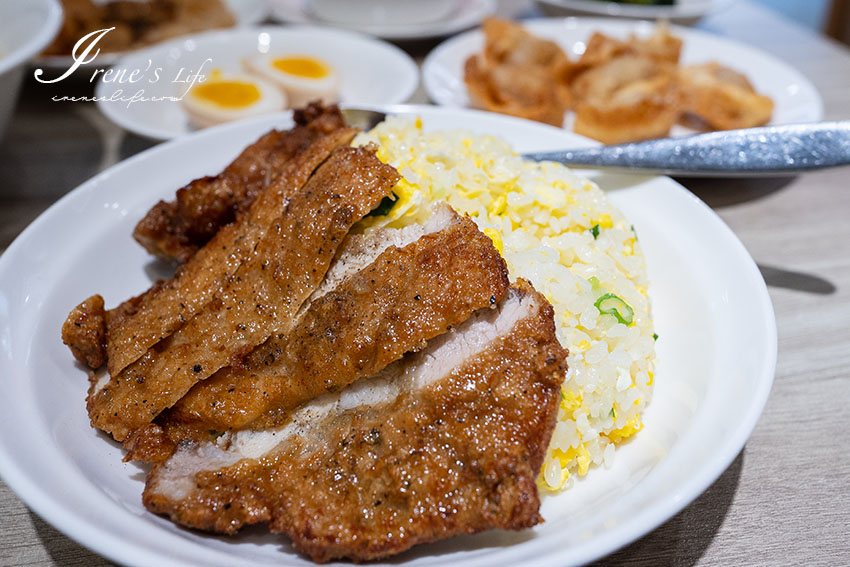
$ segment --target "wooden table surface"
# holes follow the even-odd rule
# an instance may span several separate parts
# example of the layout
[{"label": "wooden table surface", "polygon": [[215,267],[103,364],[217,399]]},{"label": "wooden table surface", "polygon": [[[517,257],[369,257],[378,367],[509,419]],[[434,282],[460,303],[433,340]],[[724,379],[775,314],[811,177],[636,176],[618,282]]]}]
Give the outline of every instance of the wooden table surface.
[{"label": "wooden table surface", "polygon": [[[847,411],[850,400],[850,167],[788,179],[710,180],[682,180],[683,184],[715,209],[741,239],[763,272],[774,304],[779,334],[779,352],[775,383],[764,413],[750,440],[734,462],[702,496],[657,530],[599,563],[605,565],[687,566],[812,565],[836,566],[850,565],[850,422]],[[107,166],[149,147],[151,143],[119,130],[90,105],[46,102],[53,91],[28,81],[7,139],[0,144],[0,252],[24,227],[57,198]],[[813,82],[823,96],[826,120],[850,119],[850,50],[749,2],[743,1],[702,21],[698,27],[764,49],[795,66]],[[0,480],[0,565],[50,565],[96,567],[110,564],[37,518]],[[414,45],[407,48],[420,59],[430,45]],[[520,4],[519,12],[528,15],[535,9]],[[425,101],[421,88],[413,101]]]}]

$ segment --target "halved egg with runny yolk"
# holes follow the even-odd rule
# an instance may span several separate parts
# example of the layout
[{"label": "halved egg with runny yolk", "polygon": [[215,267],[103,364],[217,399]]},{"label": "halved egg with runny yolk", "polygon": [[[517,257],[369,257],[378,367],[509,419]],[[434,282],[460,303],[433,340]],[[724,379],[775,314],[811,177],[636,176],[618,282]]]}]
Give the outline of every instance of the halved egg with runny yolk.
[{"label": "halved egg with runny yolk", "polygon": [[283,90],[287,94],[291,107],[299,107],[315,100],[320,100],[325,103],[332,103],[337,101],[339,97],[339,78],[337,73],[329,63],[313,56],[297,54],[288,55],[270,55],[251,58],[244,61],[245,70],[273,83]]},{"label": "halved egg with runny yolk", "polygon": [[204,127],[263,114],[278,112],[286,108],[286,96],[275,86],[264,80],[245,74],[227,74],[216,71],[208,76],[204,81],[197,84],[182,98],[183,105],[192,122],[199,127]]}]

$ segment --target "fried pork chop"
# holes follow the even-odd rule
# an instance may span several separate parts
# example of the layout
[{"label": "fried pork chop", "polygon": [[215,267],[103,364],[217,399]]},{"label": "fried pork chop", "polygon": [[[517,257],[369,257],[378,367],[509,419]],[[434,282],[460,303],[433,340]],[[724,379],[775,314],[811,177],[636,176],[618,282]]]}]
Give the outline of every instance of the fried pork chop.
[{"label": "fried pork chop", "polygon": [[233,221],[241,213],[246,212],[259,194],[277,177],[283,166],[313,145],[317,139],[347,127],[337,106],[324,107],[317,102],[294,112],[295,127],[287,131],[272,130],[247,148],[218,175],[204,177],[193,181],[177,192],[175,201],[157,203],[136,226],[133,237],[149,252],[164,259],[185,262],[217,233],[220,228]]},{"label": "fried pork chop", "polygon": [[460,216],[446,205],[439,205],[426,224],[372,232],[368,237],[351,237],[320,287],[303,309],[293,329],[282,337],[275,335],[240,362],[195,385],[172,409],[128,439],[128,459],[158,460],[172,452],[162,446],[186,437],[202,440],[208,433],[242,428],[265,428],[287,419],[293,408],[329,391],[335,391],[361,378],[372,375],[410,351],[419,349],[425,342],[467,319],[474,311],[500,301],[508,286],[507,267],[490,239],[478,230],[472,219]]},{"label": "fried pork chop", "polygon": [[317,167],[338,147],[347,145],[356,133],[355,129],[341,128],[316,140],[306,149],[288,162],[274,182],[260,194],[246,213],[237,221],[224,227],[178,271],[177,275],[154,292],[146,294],[137,299],[128,317],[117,319],[107,326],[108,363],[110,374],[115,375],[143,355],[146,350],[175,331],[201,309],[252,253],[260,240],[284,210],[290,199],[299,192]]},{"label": "fried pork chop", "polygon": [[564,378],[566,352],[556,340],[552,306],[529,285],[521,280],[495,308],[483,308],[458,327],[430,341],[426,348],[337,393],[320,396],[298,409],[285,426],[263,431],[243,431],[222,436],[216,443],[184,443],[169,460],[153,467],[142,498],[147,508],[183,525],[213,532],[232,534],[247,524],[268,523],[272,531],[288,534],[298,549],[320,563],[336,558],[368,560],[389,556],[418,544],[494,528],[523,529],[541,522],[536,479],[555,423],[560,385]]},{"label": "fried pork chop", "polygon": [[132,431],[147,424],[163,410],[173,405],[195,384],[248,353],[274,334],[286,334],[303,303],[321,282],[340,244],[352,226],[389,195],[399,176],[392,167],[384,164],[374,155],[374,148],[336,148],[300,190],[288,197],[283,211],[258,241],[249,258],[227,277],[219,292],[208,292],[208,302],[191,319],[146,351],[143,356],[117,373],[100,390],[93,382],[87,405],[93,425],[122,442]]},{"label": "fried pork chop", "polygon": [[98,368],[103,365],[106,359],[106,314],[104,308],[104,301],[101,295],[93,295],[82,302],[71,311],[62,327],[61,334],[63,342],[68,346],[77,360],[93,369]]},{"label": "fried pork chop", "polygon": [[[79,360],[95,369],[108,360],[110,374],[116,374],[143,354],[149,348],[172,333],[196,313],[249,256],[259,239],[281,212],[290,196],[301,188],[315,169],[325,160],[336,147],[347,145],[356,133],[356,129],[345,127],[329,130],[325,135],[310,135],[310,144],[305,146],[307,135],[294,133],[299,127],[290,132],[268,134],[299,140],[297,153],[281,165],[274,181],[265,188],[235,222],[221,228],[209,242],[189,259],[170,280],[158,282],[143,294],[128,300],[105,314],[94,308],[102,298],[93,296],[76,307],[69,316],[63,329],[63,340]],[[322,115],[309,124],[334,121],[332,115]],[[92,327],[92,321],[105,318],[107,324]],[[85,333],[79,326],[83,317],[88,322]]]}]

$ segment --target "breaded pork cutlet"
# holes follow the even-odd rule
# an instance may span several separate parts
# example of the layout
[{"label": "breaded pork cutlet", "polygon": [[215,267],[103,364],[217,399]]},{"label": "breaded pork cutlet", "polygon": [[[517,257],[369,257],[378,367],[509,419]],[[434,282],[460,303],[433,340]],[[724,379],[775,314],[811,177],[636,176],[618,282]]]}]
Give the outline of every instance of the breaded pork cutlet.
[{"label": "breaded pork cutlet", "polygon": [[[188,259],[171,279],[155,283],[149,290],[104,313],[101,296],[92,296],[76,307],[63,328],[63,340],[80,361],[95,369],[107,361],[110,374],[114,375],[136,360],[149,348],[172,333],[201,309],[251,253],[259,240],[283,210],[289,197],[301,189],[315,169],[338,147],[347,145],[356,133],[357,129],[342,127],[312,138],[308,146],[299,145],[299,151],[279,167],[277,175],[235,222],[222,227],[210,241]],[[92,321],[105,320],[105,326],[92,327]],[[86,332],[82,332],[80,321],[87,320]],[[298,139],[305,141],[304,136],[298,135]]]},{"label": "breaded pork cutlet", "polygon": [[199,178],[178,190],[174,201],[157,203],[136,226],[133,237],[150,253],[167,260],[186,261],[215,235],[221,227],[235,220],[238,215],[247,211],[256,198],[280,173],[284,165],[312,146],[317,139],[347,127],[337,107],[315,103],[294,112],[295,127],[286,131],[272,130],[248,147],[218,175]]},{"label": "breaded pork cutlet", "polygon": [[219,293],[226,280],[231,277],[254,252],[259,242],[270,230],[296,194],[300,193],[307,181],[321,163],[325,161],[336,148],[347,145],[356,133],[354,129],[344,128],[315,140],[310,147],[286,164],[276,179],[254,202],[247,212],[236,221],[224,227],[178,271],[176,275],[155,292],[142,296],[127,317],[111,320],[107,326],[107,351],[109,372],[113,376],[135,361],[149,348],[175,331],[198,312],[211,298]]},{"label": "breaded pork cutlet", "polygon": [[265,428],[287,419],[295,407],[329,391],[337,391],[401,358],[406,352],[418,350],[428,340],[465,321],[474,311],[500,302],[508,286],[507,267],[489,237],[480,232],[472,220],[458,215],[445,204],[437,206],[431,218],[424,224],[375,231],[366,236],[351,236],[319,288],[307,302],[290,333],[273,336],[238,363],[195,385],[175,406],[158,417],[156,422],[139,430],[124,444],[130,451],[126,458],[156,461],[170,454],[181,439],[201,440],[223,431],[244,428]]},{"label": "breaded pork cutlet", "polygon": [[215,442],[183,443],[170,459],[153,467],[142,498],[147,508],[183,525],[207,531],[230,534],[249,524],[268,523],[272,531],[289,535],[297,549],[319,563],[338,558],[372,560],[398,553],[418,544],[495,528],[523,529],[541,522],[536,481],[555,422],[566,352],[556,340],[552,306],[528,284],[520,280],[494,309],[484,308],[456,328],[430,341],[426,348],[337,393],[317,397],[296,411],[288,423],[276,429],[225,434]]},{"label": "breaded pork cutlet", "polygon": [[93,425],[111,434],[116,440],[123,441],[130,433],[152,421],[160,412],[176,403],[195,384],[244,356],[271,336],[288,332],[300,307],[320,284],[340,245],[352,226],[388,196],[399,178],[398,172],[375,157],[373,148],[339,147],[317,169],[302,188],[287,198],[283,211],[262,235],[249,257],[227,278],[219,291],[209,291],[205,305],[182,325],[145,351],[142,356],[117,373],[112,373],[105,386],[93,381],[87,405]]}]

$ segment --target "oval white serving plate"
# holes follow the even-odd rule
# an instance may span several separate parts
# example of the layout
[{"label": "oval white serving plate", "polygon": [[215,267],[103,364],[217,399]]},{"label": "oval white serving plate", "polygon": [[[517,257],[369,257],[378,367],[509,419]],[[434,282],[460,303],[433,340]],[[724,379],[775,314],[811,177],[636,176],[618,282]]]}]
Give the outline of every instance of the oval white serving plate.
[{"label": "oval white serving plate", "polygon": [[[0,385],[5,394],[0,400],[0,475],[36,513],[72,538],[112,560],[127,565],[281,566],[310,564],[282,538],[254,529],[233,538],[207,536],[186,530],[146,511],[140,501],[146,471],[133,463],[122,463],[122,448],[90,427],[84,404],[88,377],[61,343],[59,329],[71,307],[94,292],[102,293],[109,307],[147,288],[161,267],[130,238],[134,225],[158,199],[172,199],[175,189],[197,177],[218,172],[248,144],[271,127],[289,127],[292,118],[283,114],[215,128],[152,148],[100,174],[61,199],[27,228],[0,258]],[[605,555],[652,530],[691,502],[727,468],[746,442],[770,393],[776,358],[776,327],[769,295],[754,262],[729,228],[704,204],[668,177],[594,175],[634,225],[647,258],[658,341],[654,397],[644,415],[645,428],[630,442],[618,449],[611,469],[595,468],[568,491],[543,498],[542,513],[547,522],[533,529],[515,533],[496,531],[419,547],[394,559],[392,564],[482,566],[528,564],[557,566],[578,565]],[[420,115],[427,130],[462,127],[507,139],[520,151],[548,150],[590,142],[563,130],[526,121],[476,111],[418,106],[386,107],[387,111]]]},{"label": "oval white serving plate", "polygon": [[351,105],[374,104],[393,104],[407,101],[419,84],[419,71],[413,60],[400,49],[383,41],[354,32],[329,28],[268,26],[259,28],[224,30],[193,35],[137,52],[121,60],[113,69],[124,69],[127,74],[140,69],[145,77],[154,78],[154,69],[161,69],[158,80],[152,83],[143,79],[138,85],[99,81],[95,90],[98,106],[107,117],[127,130],[152,139],[167,140],[196,131],[181,103],[173,100],[148,100],[130,104],[112,99],[117,90],[128,96],[142,88],[145,97],[181,97],[191,85],[178,79],[189,80],[194,72],[201,71],[207,75],[214,69],[230,72],[241,72],[243,59],[253,56],[281,54],[305,54],[320,58],[333,66],[340,78],[340,102]]},{"label": "oval white serving plate", "polygon": [[[758,92],[772,98],[775,106],[770,124],[784,124],[819,121],[823,116],[823,103],[817,90],[809,80],[794,68],[770,54],[731,39],[684,27],[671,26],[671,33],[683,40],[680,64],[689,65],[716,61],[746,75]],[[484,43],[483,33],[477,28],[447,40],[431,51],[424,62],[422,71],[423,85],[430,99],[436,104],[455,107],[468,107],[470,103],[464,79],[464,64],[468,57],[482,51]],[[632,33],[642,38],[651,35],[656,26],[653,22],[605,18],[541,18],[521,22],[532,34],[557,42],[573,61],[584,52],[586,42],[595,31],[624,40]],[[693,133],[691,129],[676,125],[670,134],[675,136]],[[572,130],[572,113],[568,113],[563,126]]]},{"label": "oval white serving plate", "polygon": [[674,22],[683,23],[691,23],[706,15],[719,10],[731,4],[733,0],[677,0],[671,5],[652,5],[630,4],[613,1],[589,0],[537,0],[538,3],[566,14],[597,15],[644,19],[667,19]]}]

